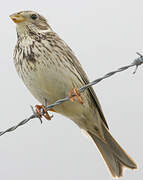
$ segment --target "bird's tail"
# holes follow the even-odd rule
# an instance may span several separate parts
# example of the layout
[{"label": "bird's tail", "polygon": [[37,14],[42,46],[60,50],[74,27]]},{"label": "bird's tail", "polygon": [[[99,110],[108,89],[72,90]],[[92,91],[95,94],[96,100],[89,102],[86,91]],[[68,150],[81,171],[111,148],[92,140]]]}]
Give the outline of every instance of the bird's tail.
[{"label": "bird's tail", "polygon": [[106,143],[101,140],[95,135],[93,133],[89,132],[88,133],[92,138],[96,144],[106,163],[113,177],[121,177],[123,172],[123,168],[126,167],[132,169],[136,169],[137,167],[136,163],[132,160],[129,156],[120,146],[111,135],[106,127],[103,124],[103,132]]}]

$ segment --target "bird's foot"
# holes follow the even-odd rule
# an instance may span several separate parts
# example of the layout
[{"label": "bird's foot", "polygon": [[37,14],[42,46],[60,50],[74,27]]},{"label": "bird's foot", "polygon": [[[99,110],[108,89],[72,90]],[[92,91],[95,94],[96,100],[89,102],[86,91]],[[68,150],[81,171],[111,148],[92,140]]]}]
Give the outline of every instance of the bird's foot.
[{"label": "bird's foot", "polygon": [[71,90],[68,94],[69,99],[73,102],[76,100],[77,101],[81,104],[83,104],[83,100],[80,93],[79,93],[78,89],[75,88]]},{"label": "bird's foot", "polygon": [[[40,117],[38,118],[42,118],[43,115],[47,120],[52,120],[50,119],[54,116],[50,116],[46,109],[44,105],[37,105],[35,106],[36,110],[35,108],[37,115]],[[48,110],[54,112],[55,112],[55,110],[51,108],[51,109]]]}]

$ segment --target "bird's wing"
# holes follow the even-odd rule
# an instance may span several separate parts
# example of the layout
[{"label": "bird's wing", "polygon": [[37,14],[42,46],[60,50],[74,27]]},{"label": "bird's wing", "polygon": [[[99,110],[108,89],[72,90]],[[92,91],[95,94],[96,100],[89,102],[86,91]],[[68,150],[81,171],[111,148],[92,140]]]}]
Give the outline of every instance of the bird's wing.
[{"label": "bird's wing", "polygon": [[[76,57],[73,52],[67,44],[61,39],[60,38],[55,32],[51,32],[47,34],[46,35],[46,39],[49,39],[50,37],[52,44],[50,45],[59,49],[60,53],[64,53],[64,56],[66,53],[67,57],[71,57],[68,59],[70,62],[74,67],[78,73],[81,77],[83,82],[86,84],[90,83],[89,82],[88,78],[86,74],[83,70],[80,63]],[[108,128],[108,125],[105,119],[101,106],[95,93],[92,87],[91,87],[89,88],[88,89],[89,93],[90,93],[93,100],[95,104],[100,116],[104,123],[107,128]]]},{"label": "bird's wing", "polygon": [[[81,64],[80,63],[76,57],[71,49],[67,46],[65,49],[66,49],[68,54],[71,58],[73,64],[76,70],[80,75],[82,79],[85,84],[88,84],[89,82],[88,78],[86,74],[82,68]],[[101,117],[101,118],[108,129],[109,129],[108,125],[105,119],[101,106],[97,97],[93,88],[91,87],[89,88],[88,89],[89,93],[90,91],[91,97],[92,97],[98,111]]]}]

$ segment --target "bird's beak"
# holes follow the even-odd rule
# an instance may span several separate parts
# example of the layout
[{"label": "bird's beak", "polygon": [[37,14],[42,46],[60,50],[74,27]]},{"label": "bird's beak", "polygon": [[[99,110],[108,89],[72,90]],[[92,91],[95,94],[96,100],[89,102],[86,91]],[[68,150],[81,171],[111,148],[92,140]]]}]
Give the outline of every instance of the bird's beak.
[{"label": "bird's beak", "polygon": [[11,17],[10,18],[16,23],[20,23],[24,21],[25,21],[25,17],[20,14],[13,14],[9,16]]}]

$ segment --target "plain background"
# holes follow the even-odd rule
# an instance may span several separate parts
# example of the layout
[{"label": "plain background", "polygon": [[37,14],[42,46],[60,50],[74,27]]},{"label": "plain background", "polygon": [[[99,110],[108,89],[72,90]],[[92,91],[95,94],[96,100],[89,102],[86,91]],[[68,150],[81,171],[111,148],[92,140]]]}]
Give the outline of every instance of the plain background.
[{"label": "plain background", "polygon": [[[26,0],[22,1],[14,0],[5,0],[1,2],[0,13],[0,84],[0,131],[4,130],[16,124],[22,120],[30,116],[32,113],[29,104],[34,105],[38,103],[23,85],[16,72],[13,63],[13,50],[16,43],[16,37],[15,24],[10,20],[9,15],[22,10],[35,10],[47,17],[50,24],[57,33],[66,41],[76,54],[88,75],[90,80],[93,80],[108,72],[120,67],[131,63],[137,56],[136,51],[142,52],[143,46],[143,1],[141,0],[83,0],[38,0]],[[55,180],[87,180],[104,179],[108,180],[112,179],[96,147],[91,140],[82,135],[81,131],[73,122],[62,116],[54,114],[54,118],[50,121],[43,120],[43,125],[36,119],[10,133],[8,133],[0,137],[0,178],[4,180],[23,180],[27,179],[42,180],[48,179]],[[133,69],[121,73],[94,86],[94,88],[100,100],[101,104],[112,134],[130,155],[138,163],[138,170],[133,171],[129,170],[125,171],[123,179],[138,180],[143,179],[143,139],[143,97],[142,93],[143,87],[143,67],[140,67],[137,73],[133,75]]]}]

